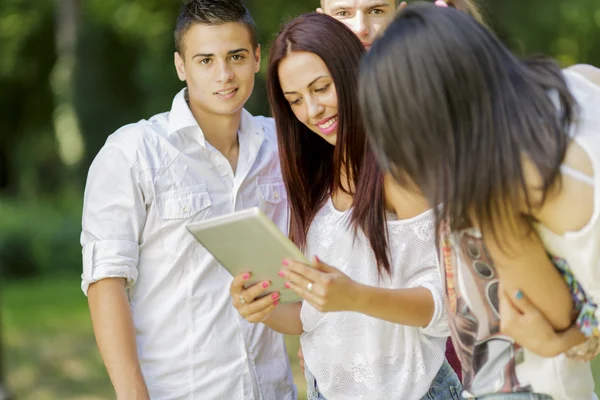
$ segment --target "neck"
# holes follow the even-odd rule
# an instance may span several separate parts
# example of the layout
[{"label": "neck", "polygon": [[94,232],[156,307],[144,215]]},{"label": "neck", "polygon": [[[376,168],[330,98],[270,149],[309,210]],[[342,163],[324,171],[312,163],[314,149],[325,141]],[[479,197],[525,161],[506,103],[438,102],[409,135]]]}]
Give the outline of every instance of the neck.
[{"label": "neck", "polygon": [[217,115],[208,113],[204,110],[195,106],[190,102],[189,106],[204,135],[205,140],[227,157],[232,151],[236,151],[238,147],[238,142],[237,133],[240,127],[241,119],[242,109],[230,115]]}]

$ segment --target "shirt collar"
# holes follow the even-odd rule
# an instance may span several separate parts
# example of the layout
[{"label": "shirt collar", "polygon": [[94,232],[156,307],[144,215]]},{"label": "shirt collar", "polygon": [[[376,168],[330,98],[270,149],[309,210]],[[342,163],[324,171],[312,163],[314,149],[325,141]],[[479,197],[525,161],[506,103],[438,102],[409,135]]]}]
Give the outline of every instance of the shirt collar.
[{"label": "shirt collar", "polygon": [[[191,127],[197,127],[199,134],[199,141],[205,148],[206,146],[204,135],[188,105],[187,101],[188,97],[186,87],[176,94],[172,103],[171,113],[169,113],[169,121],[168,134],[169,136],[180,130]],[[264,132],[262,127],[248,111],[243,108],[242,113],[240,126],[237,132],[243,136],[248,136],[252,137],[251,141],[255,143],[259,143],[263,141],[264,137]]]}]

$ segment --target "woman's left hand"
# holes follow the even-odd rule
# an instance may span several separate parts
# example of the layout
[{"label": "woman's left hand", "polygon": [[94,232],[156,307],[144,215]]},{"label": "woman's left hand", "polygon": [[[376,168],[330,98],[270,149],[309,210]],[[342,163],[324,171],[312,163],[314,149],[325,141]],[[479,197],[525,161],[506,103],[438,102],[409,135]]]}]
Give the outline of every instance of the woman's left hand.
[{"label": "woman's left hand", "polygon": [[305,264],[289,260],[285,260],[280,276],[286,278],[286,286],[301,296],[320,312],[345,311],[353,311],[358,301],[358,293],[361,285],[351,279],[346,275],[337,269],[322,262],[315,256],[312,266]]},{"label": "woman's left hand", "polygon": [[[550,323],[544,316],[529,300],[520,290],[512,296],[501,287],[498,292],[501,316],[500,327],[501,332],[511,337],[521,346],[543,357],[553,357],[572,349],[573,351],[570,357],[583,360],[590,350],[586,348],[585,355],[578,354],[583,348],[573,348],[586,340],[584,336],[575,325],[560,333],[555,332]],[[590,356],[595,357],[596,353]]]}]

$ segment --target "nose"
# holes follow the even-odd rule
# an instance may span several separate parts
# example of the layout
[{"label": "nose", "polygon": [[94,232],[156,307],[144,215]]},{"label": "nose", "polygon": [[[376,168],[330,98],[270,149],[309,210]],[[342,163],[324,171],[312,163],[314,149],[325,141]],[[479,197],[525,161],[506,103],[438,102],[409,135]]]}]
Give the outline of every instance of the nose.
[{"label": "nose", "polygon": [[234,76],[234,74],[233,70],[227,61],[222,61],[219,65],[218,77],[218,81],[221,82],[228,82],[232,80]]},{"label": "nose", "polygon": [[325,108],[318,100],[310,99],[306,101],[308,115],[310,119],[315,119],[322,115],[325,109]]},{"label": "nose", "polygon": [[367,25],[366,17],[362,12],[358,12],[355,16],[350,23],[351,24],[351,28],[355,33],[358,37],[366,37],[369,33],[369,29]]}]

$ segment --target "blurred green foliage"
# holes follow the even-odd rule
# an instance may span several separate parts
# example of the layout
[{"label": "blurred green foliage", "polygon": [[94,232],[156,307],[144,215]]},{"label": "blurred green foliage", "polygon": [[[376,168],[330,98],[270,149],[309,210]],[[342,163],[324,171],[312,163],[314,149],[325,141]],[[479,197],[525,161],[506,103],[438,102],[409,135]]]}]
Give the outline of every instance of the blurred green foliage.
[{"label": "blurred green foliage", "polygon": [[[11,278],[47,273],[73,273],[80,270],[80,251],[78,237],[83,188],[89,164],[110,133],[121,126],[169,109],[173,96],[182,86],[174,71],[172,32],[181,0],[71,0],[49,1],[3,0],[0,5],[0,265]],[[544,53],[555,57],[564,65],[583,62],[600,65],[600,2],[596,0],[501,0],[480,0],[481,8],[490,25],[509,46],[519,54]],[[257,77],[256,90],[246,107],[253,113],[269,114],[263,78],[269,45],[282,22],[318,6],[318,0],[245,0],[258,26],[263,52],[263,68]],[[77,148],[67,146],[76,138],[78,134],[83,145],[83,156],[69,159],[67,151],[75,152]],[[63,126],[74,131],[72,136],[64,136],[67,145],[61,153],[61,130]],[[73,45],[69,47],[68,35],[73,37]]]}]

